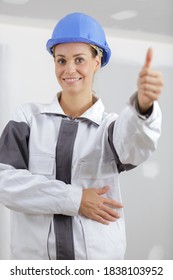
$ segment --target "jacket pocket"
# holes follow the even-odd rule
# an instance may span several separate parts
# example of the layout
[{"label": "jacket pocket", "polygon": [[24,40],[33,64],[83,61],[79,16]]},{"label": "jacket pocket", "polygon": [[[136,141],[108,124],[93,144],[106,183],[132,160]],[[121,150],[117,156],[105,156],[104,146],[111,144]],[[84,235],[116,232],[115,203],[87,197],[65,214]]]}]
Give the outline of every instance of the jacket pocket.
[{"label": "jacket pocket", "polygon": [[101,162],[89,161],[81,161],[79,165],[78,179],[79,178],[94,180],[100,180],[112,177],[117,171],[117,168],[114,160],[109,161],[111,162],[105,162],[99,161]]},{"label": "jacket pocket", "polygon": [[122,218],[115,222],[110,222],[110,224],[108,225],[104,225],[95,221],[86,218],[82,216],[78,217],[81,221],[82,226],[84,233],[85,238],[84,236],[86,246],[87,254],[87,259],[92,260],[99,260],[103,259],[112,260],[119,260],[124,258],[125,251],[126,245],[125,228],[124,223],[124,219]]},{"label": "jacket pocket", "polygon": [[[109,198],[116,200],[120,202],[122,201],[121,196],[119,184],[119,175],[118,173],[116,164],[114,160],[106,161],[106,162],[101,160],[99,161],[84,161],[82,160],[79,164],[76,176],[73,181],[73,183],[79,186],[84,189],[85,188],[101,188],[105,186],[109,186],[109,191],[103,196]],[[117,209],[117,211],[121,214],[122,209]]]},{"label": "jacket pocket", "polygon": [[48,177],[54,177],[55,173],[55,157],[50,155],[30,155],[29,164],[29,171],[34,174],[46,175]]}]

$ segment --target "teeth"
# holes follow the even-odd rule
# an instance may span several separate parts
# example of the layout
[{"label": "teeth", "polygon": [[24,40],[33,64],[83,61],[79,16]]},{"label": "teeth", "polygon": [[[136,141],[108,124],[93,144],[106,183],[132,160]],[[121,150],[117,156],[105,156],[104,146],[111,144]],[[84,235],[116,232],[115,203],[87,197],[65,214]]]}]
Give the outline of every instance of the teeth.
[{"label": "teeth", "polygon": [[80,80],[80,78],[65,78],[64,80],[68,82],[72,82],[70,83]]}]

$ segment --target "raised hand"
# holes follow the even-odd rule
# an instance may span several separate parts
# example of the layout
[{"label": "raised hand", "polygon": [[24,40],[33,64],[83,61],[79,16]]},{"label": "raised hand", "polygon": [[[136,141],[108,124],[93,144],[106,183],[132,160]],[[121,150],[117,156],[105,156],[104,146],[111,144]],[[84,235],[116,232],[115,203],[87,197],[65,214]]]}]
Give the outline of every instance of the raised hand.
[{"label": "raised hand", "polygon": [[152,105],[154,101],[159,99],[161,92],[163,88],[163,80],[162,75],[159,71],[152,70],[151,65],[153,57],[153,51],[150,47],[147,52],[144,65],[139,75],[138,82],[138,103],[141,113],[145,113]]}]

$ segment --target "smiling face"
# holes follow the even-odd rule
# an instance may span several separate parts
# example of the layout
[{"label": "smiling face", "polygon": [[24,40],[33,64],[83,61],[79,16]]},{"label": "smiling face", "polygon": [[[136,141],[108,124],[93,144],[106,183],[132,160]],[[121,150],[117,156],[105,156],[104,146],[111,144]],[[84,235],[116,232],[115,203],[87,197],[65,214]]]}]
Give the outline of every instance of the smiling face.
[{"label": "smiling face", "polygon": [[100,59],[97,54],[94,56],[91,48],[88,44],[82,43],[66,43],[64,44],[60,44],[55,46],[54,52],[55,60],[55,71],[57,79],[62,89],[62,92],[71,93],[77,93],[88,92],[90,95],[92,92],[92,83],[94,74],[100,67]]}]

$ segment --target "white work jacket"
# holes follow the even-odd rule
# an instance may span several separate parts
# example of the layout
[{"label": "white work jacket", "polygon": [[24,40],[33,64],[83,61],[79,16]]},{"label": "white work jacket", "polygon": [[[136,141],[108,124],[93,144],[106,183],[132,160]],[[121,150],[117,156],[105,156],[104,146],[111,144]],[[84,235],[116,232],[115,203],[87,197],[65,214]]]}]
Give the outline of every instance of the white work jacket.
[{"label": "white work jacket", "polygon": [[[56,97],[51,104],[27,104],[20,106],[14,117],[7,125],[2,134],[0,142],[0,202],[11,210],[11,259],[56,259],[56,251],[54,225],[54,215],[59,214],[72,217],[72,239],[75,259],[124,259],[126,243],[124,217],[122,208],[118,210],[121,216],[119,219],[106,225],[97,222],[80,215],[79,210],[83,188],[101,188],[109,185],[109,191],[105,196],[122,202],[119,183],[119,172],[137,166],[146,160],[156,148],[161,128],[161,113],[158,103],[154,102],[151,114],[147,117],[139,114],[134,105],[135,99],[135,94],[119,116],[113,113],[109,114],[105,112],[101,99],[97,99],[93,106],[88,109],[80,118],[72,119],[65,115]],[[61,138],[62,150],[68,140],[70,155],[69,159],[63,154],[64,160],[57,149],[57,143],[61,136],[62,125],[77,124],[75,133],[71,142],[70,134]],[[61,175],[64,171],[64,176],[69,176],[66,172],[66,167],[70,168],[70,183],[56,179],[57,164]],[[62,167],[65,161],[67,166]],[[59,238],[63,239],[62,232]]]}]

